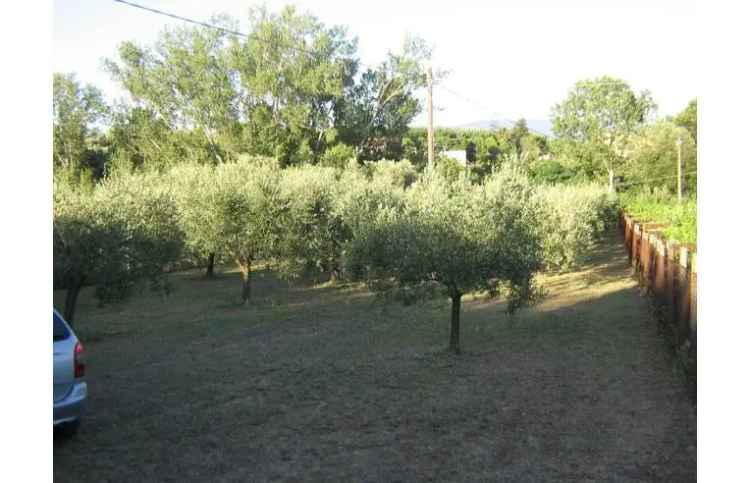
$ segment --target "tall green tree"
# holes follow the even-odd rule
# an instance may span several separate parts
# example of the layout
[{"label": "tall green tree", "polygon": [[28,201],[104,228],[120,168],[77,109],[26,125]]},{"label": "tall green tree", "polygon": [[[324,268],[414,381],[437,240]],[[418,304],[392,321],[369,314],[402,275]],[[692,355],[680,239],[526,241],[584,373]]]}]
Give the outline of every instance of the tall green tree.
[{"label": "tall green tree", "polygon": [[352,83],[352,78],[357,66],[356,41],[349,38],[345,28],[338,26],[328,27],[313,16],[299,13],[292,7],[286,7],[278,14],[271,14],[264,8],[252,8],[250,14],[249,37],[245,42],[234,39],[230,50],[231,64],[237,73],[242,102],[242,116],[245,123],[244,141],[252,153],[276,157],[285,165],[318,160],[329,145],[335,144],[334,106],[343,97],[346,87]]},{"label": "tall green tree", "polygon": [[614,190],[614,178],[625,161],[624,152],[630,138],[635,131],[646,122],[650,114],[656,107],[648,91],[635,94],[627,83],[620,79],[605,76],[577,82],[564,101],[553,107],[553,131],[562,141],[568,141],[568,145],[576,149],[583,149],[592,154],[608,176],[610,191]]},{"label": "tall green tree", "polygon": [[688,129],[667,120],[663,120],[644,127],[635,135],[631,138],[627,152],[627,161],[623,168],[626,183],[631,187],[663,188],[673,193],[677,192],[678,156],[677,140],[682,139],[681,151],[684,188],[691,193],[695,193],[697,188],[697,146]]},{"label": "tall green tree", "polygon": [[121,105],[114,110],[108,135],[113,147],[112,159],[108,172],[113,173],[119,170],[131,171],[136,170],[153,170],[164,171],[187,159],[190,146],[184,139],[171,129],[170,125],[157,115],[151,108]]},{"label": "tall green tree", "polygon": [[408,130],[408,125],[421,110],[422,106],[416,95],[417,91],[426,85],[426,63],[432,56],[431,50],[423,39],[413,36],[407,36],[399,53],[389,52],[386,60],[374,68],[369,68],[361,73],[357,81],[349,86],[345,95],[337,105],[336,127],[340,137],[345,143],[356,146],[359,160],[397,159],[401,157],[401,140]]},{"label": "tall green tree", "polygon": [[[229,67],[226,52],[227,34],[222,31],[200,27],[177,27],[162,32],[153,46],[140,46],[130,41],[122,43],[118,49],[118,59],[105,59],[105,66],[111,74],[130,94],[137,106],[148,109],[173,130],[181,129],[197,131],[205,140],[207,149],[205,157],[207,162],[220,163],[225,161],[226,153],[220,141],[223,134],[232,130],[238,119],[239,100],[234,77]],[[219,18],[213,23],[230,24],[230,20]]]},{"label": "tall green tree", "polygon": [[96,124],[106,119],[109,112],[101,91],[91,84],[83,86],[76,80],[74,74],[54,73],[53,78],[53,166],[55,170],[62,169],[75,178],[94,176],[94,171],[100,171],[103,161],[99,155],[103,150],[96,147],[100,137]]},{"label": "tall green tree", "polygon": [[692,137],[694,142],[697,144],[697,120],[698,112],[697,99],[692,99],[688,104],[688,106],[675,117],[674,122],[675,124],[684,128],[689,132]]}]

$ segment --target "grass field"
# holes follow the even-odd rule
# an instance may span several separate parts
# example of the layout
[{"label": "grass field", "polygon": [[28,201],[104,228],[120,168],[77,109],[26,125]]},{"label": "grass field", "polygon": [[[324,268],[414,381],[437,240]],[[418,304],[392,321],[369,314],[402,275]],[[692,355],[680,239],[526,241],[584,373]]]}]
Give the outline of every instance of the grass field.
[{"label": "grass field", "polygon": [[98,308],[90,292],[83,292],[76,328],[88,351],[89,412],[76,438],[54,442],[54,476],[57,481],[586,481],[691,481],[696,477],[696,412],[630,274],[619,239],[611,237],[602,244],[580,271],[546,276],[543,281],[549,293],[543,302],[511,319],[503,313],[503,303],[476,298],[463,304],[461,357],[446,353],[450,312],[448,300],[404,308],[383,302],[358,285],[285,284],[266,271],[255,276],[253,307],[238,307],[239,276],[229,270],[213,281],[202,280],[198,271],[173,274],[175,292],[166,299],[146,293],[116,307]]}]

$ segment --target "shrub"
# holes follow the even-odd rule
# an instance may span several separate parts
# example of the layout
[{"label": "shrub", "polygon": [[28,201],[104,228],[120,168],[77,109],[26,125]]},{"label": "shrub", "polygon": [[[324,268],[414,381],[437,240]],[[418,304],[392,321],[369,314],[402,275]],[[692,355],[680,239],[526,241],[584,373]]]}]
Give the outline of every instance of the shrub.
[{"label": "shrub", "polygon": [[678,203],[676,198],[664,188],[657,188],[623,193],[619,195],[620,201],[625,211],[639,221],[644,222],[664,223],[668,225],[664,232],[665,236],[678,242],[697,244],[697,200],[695,196],[684,199],[682,203]]},{"label": "shrub", "polygon": [[341,217],[351,235],[355,236],[362,226],[371,220],[376,216],[379,210],[392,208],[401,209],[404,205],[405,190],[400,186],[396,186],[389,178],[382,176],[368,177],[367,168],[359,168],[352,165],[340,174],[338,182],[335,186],[334,201],[334,210]]},{"label": "shrub", "polygon": [[349,161],[356,158],[356,150],[352,147],[342,143],[339,143],[327,149],[323,154],[320,160],[321,166],[341,169],[345,169]]},{"label": "shrub", "polygon": [[382,179],[397,187],[404,188],[408,187],[417,180],[418,174],[415,168],[410,161],[406,160],[398,161],[382,160],[375,162],[365,162],[365,168],[370,177],[377,180]]},{"label": "shrub", "polygon": [[452,182],[457,180],[467,173],[466,168],[454,159],[443,156],[439,156],[436,162],[435,169],[442,177]]},{"label": "shrub", "polygon": [[592,184],[583,185],[542,185],[537,188],[537,195],[543,206],[544,214],[539,229],[542,233],[545,267],[550,268],[565,269],[580,263],[584,255],[590,251],[597,239],[616,218],[617,200],[610,195],[604,186]]}]

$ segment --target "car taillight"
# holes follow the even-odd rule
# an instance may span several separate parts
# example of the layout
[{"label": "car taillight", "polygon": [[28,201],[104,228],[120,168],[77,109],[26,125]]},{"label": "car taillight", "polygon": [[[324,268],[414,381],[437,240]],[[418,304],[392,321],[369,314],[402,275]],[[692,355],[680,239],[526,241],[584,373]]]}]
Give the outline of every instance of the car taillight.
[{"label": "car taillight", "polygon": [[85,373],[85,365],[84,360],[83,347],[81,343],[77,341],[74,351],[74,358],[75,378],[79,378],[84,377]]}]

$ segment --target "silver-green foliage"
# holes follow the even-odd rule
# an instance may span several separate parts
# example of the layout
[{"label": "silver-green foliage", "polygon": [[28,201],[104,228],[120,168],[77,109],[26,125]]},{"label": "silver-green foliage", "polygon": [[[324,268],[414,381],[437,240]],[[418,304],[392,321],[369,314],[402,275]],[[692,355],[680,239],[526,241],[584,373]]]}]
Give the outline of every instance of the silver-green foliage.
[{"label": "silver-green foliage", "polygon": [[250,272],[252,263],[261,259],[270,260],[278,257],[282,249],[282,242],[288,223],[289,203],[281,188],[281,171],[275,161],[263,157],[218,165],[215,172],[215,182],[209,188],[210,205],[215,221],[217,249],[235,262],[240,270],[243,282],[242,298],[244,303],[248,303],[250,298]]},{"label": "silver-green foliage", "polygon": [[617,203],[616,198],[603,186],[595,184],[585,184],[583,185],[542,185],[538,187],[536,196],[543,208],[543,216],[538,227],[543,241],[544,262],[547,268],[558,269],[569,268],[581,262],[583,257],[589,252],[609,224],[615,220]]},{"label": "silver-green foliage", "polygon": [[289,200],[289,218],[284,234],[283,248],[279,267],[285,276],[297,276],[307,273],[323,274],[329,273],[333,279],[340,274],[340,261],[343,244],[350,236],[350,231],[344,220],[341,210],[337,210],[336,199],[337,170],[333,168],[306,165],[284,170],[282,181],[282,192],[284,199]]},{"label": "silver-green foliage", "polygon": [[396,187],[407,188],[417,180],[418,174],[413,164],[408,160],[395,161],[389,160],[382,160],[371,162],[364,162],[365,169],[371,179],[380,180],[391,184]]},{"label": "silver-green foliage", "polygon": [[184,238],[178,222],[178,215],[174,192],[152,175],[146,176],[138,175],[105,180],[90,191],[77,190],[59,181],[54,184],[53,228],[54,278],[55,288],[68,290],[65,313],[72,319],[78,290],[85,285],[94,285],[97,298],[103,303],[121,300],[131,294],[141,281],[148,280],[153,288],[164,290],[168,288],[163,277],[164,267],[179,258]]},{"label": "silver-green foliage", "polygon": [[433,295],[449,295],[453,301],[452,330],[450,348],[458,352],[458,317],[461,295],[480,290],[495,295],[507,288],[508,310],[513,311],[530,301],[534,295],[534,274],[542,265],[541,241],[536,230],[541,212],[532,187],[524,176],[512,170],[505,169],[493,174],[484,185],[473,185],[465,179],[452,182],[435,173],[425,175],[405,192],[403,205],[382,206],[356,231],[347,258],[347,267],[354,278],[366,280],[378,291],[393,295],[407,302]]},{"label": "silver-green foliage", "polygon": [[164,182],[172,186],[176,194],[176,200],[180,225],[185,233],[185,249],[184,254],[190,259],[192,266],[201,266],[209,255],[217,252],[221,243],[220,236],[220,226],[221,220],[216,211],[217,205],[218,181],[216,175],[216,168],[208,165],[186,164],[171,169],[163,178]]}]

